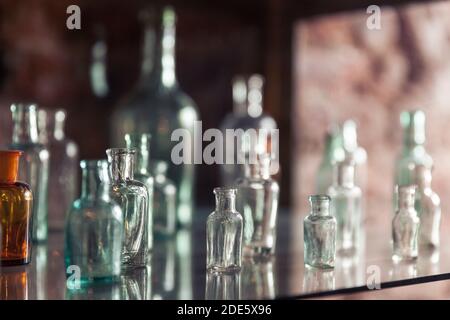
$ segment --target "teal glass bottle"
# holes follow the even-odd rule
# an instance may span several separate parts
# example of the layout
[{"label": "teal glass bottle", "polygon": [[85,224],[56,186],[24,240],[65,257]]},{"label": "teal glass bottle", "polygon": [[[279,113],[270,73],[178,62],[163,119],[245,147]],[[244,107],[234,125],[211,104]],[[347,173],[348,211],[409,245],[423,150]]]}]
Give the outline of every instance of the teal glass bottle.
[{"label": "teal glass bottle", "polygon": [[154,223],[153,213],[154,179],[149,168],[150,148],[151,134],[128,134],[125,135],[125,139],[127,148],[136,150],[135,163],[134,179],[143,183],[147,187],[148,193],[148,215],[147,219],[148,231],[148,250],[151,251],[153,247],[153,221]]},{"label": "teal glass bottle", "polygon": [[155,236],[162,237],[167,237],[173,235],[176,230],[176,186],[166,176],[168,165],[165,161],[155,160],[151,165],[155,183],[154,186],[154,197],[153,202],[154,224]]},{"label": "teal glass bottle", "polygon": [[[395,163],[395,173],[394,186],[400,186],[414,184],[414,172],[416,165],[423,165],[427,168],[431,169],[433,166],[433,159],[427,152],[425,148],[426,137],[425,132],[425,127],[426,117],[424,112],[420,110],[415,110],[413,111],[405,111],[401,113],[400,120],[403,130],[403,144],[401,152]],[[396,209],[398,195],[395,188],[394,191],[394,209]]]},{"label": "teal glass bottle", "polygon": [[33,193],[33,224],[32,237],[34,242],[42,242],[47,240],[48,232],[48,194],[49,162],[50,154],[46,147],[39,142],[37,118],[37,105],[33,104],[16,103],[11,105],[11,109],[13,122],[13,130],[12,143],[8,149],[23,151],[23,155],[20,160],[19,171],[19,180],[27,182],[30,186]]},{"label": "teal glass bottle", "polygon": [[130,132],[143,133],[148,133],[152,135],[151,147],[154,158],[169,162],[168,178],[175,183],[177,190],[177,223],[182,226],[191,225],[193,208],[195,167],[193,163],[193,142],[185,146],[185,157],[178,163],[172,162],[172,150],[180,141],[172,141],[171,137],[175,130],[180,129],[194,138],[194,126],[199,117],[196,105],[192,99],[182,91],[176,79],[175,64],[175,30],[176,16],[174,10],[170,7],[165,7],[161,15],[162,21],[160,21],[162,28],[155,28],[148,18],[145,24],[144,44],[140,78],[136,87],[131,93],[119,106],[113,114],[111,127],[112,141],[113,145],[120,145],[125,134]]},{"label": "teal glass bottle", "polygon": [[336,235],[337,223],[335,218],[330,213],[329,207],[330,205],[330,197],[326,195],[316,195],[308,197],[311,205],[311,211],[309,215],[305,217],[303,225],[304,227],[304,262],[306,266],[321,269],[329,269],[334,268],[335,264],[336,250]]},{"label": "teal glass bottle", "polygon": [[96,282],[113,282],[119,280],[121,269],[121,256],[123,232],[123,220],[122,211],[118,204],[111,199],[109,193],[109,184],[108,165],[106,160],[92,160],[88,161],[82,160],[81,164],[82,172],[82,190],[81,197],[74,202],[68,213],[65,235],[65,257],[66,269],[70,266],[76,266],[80,268],[80,285]]},{"label": "teal glass bottle", "polygon": [[124,268],[142,267],[147,264],[149,256],[148,244],[150,240],[148,223],[148,190],[144,183],[134,180],[134,162],[135,150],[124,148],[113,148],[106,151],[108,158],[111,179],[110,188],[110,197],[117,202],[122,210],[124,218],[124,236],[122,250],[122,264]]}]

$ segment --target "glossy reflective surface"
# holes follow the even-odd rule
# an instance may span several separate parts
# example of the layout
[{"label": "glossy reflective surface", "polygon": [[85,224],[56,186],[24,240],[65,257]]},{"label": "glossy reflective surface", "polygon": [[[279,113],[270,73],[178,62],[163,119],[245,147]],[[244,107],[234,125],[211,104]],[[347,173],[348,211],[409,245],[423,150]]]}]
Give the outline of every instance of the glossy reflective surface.
[{"label": "glossy reflective surface", "polygon": [[[337,256],[335,270],[325,270],[305,269],[303,262],[302,221],[303,217],[299,216],[289,218],[288,212],[282,211],[279,215],[278,236],[276,255],[273,259],[257,261],[243,261],[243,267],[239,276],[234,276],[223,279],[208,279],[206,271],[206,246],[205,239],[206,219],[211,207],[197,212],[193,229],[191,233],[187,231],[179,232],[172,240],[155,243],[151,266],[135,274],[129,274],[120,282],[114,285],[90,287],[80,291],[71,291],[66,289],[66,280],[64,267],[62,233],[50,233],[48,246],[33,246],[33,262],[27,266],[13,267],[2,267],[0,275],[0,299],[140,299],[144,298],[161,299],[203,299],[211,297],[229,297],[239,295],[241,299],[294,297],[304,297],[324,294],[350,292],[368,289],[367,284],[376,289],[378,271],[382,288],[442,279],[450,279],[450,247],[443,245],[440,252],[422,251],[416,262],[395,264],[391,258],[391,228],[387,225],[378,225],[367,223],[367,229],[364,235],[365,243],[359,246],[358,254],[352,257]],[[440,242],[447,244],[450,240],[450,230],[449,217],[444,215]],[[228,288],[219,287],[223,282]]]}]

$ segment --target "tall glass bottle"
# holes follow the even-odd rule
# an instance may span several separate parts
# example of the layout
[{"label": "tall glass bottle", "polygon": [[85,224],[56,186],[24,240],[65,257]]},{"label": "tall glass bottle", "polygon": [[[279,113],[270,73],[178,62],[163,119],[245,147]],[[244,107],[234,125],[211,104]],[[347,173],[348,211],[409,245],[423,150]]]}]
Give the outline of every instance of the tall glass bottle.
[{"label": "tall glass bottle", "polygon": [[170,165],[168,172],[168,176],[175,184],[177,188],[177,220],[180,225],[185,226],[190,225],[192,220],[194,183],[193,144],[185,145],[184,161],[180,164],[173,163],[171,155],[172,149],[180,142],[171,140],[172,133],[177,129],[185,129],[194,138],[194,124],[199,118],[197,108],[193,100],[181,90],[176,79],[175,66],[175,22],[176,18],[174,10],[169,6],[163,9],[162,20],[162,32],[156,32],[147,19],[145,29],[143,55],[141,74],[138,85],[128,98],[122,103],[112,116],[112,129],[113,143],[120,144],[125,133],[132,132],[149,132],[152,136],[151,147],[155,158],[167,161]]},{"label": "tall glass bottle", "polygon": [[238,191],[238,211],[242,213],[244,218],[244,243],[245,247],[244,251],[245,255],[268,255],[273,254],[275,250],[276,230],[276,222],[278,206],[279,192],[279,186],[277,182],[270,177],[270,156],[263,155],[255,164],[246,163],[246,175],[244,179],[240,179],[237,183]]},{"label": "tall glass bottle", "polygon": [[354,120],[346,120],[342,126],[342,140],[345,157],[345,161],[349,162],[353,162],[355,167],[354,169],[355,183],[361,190],[364,195],[367,181],[367,153],[365,149],[358,145],[358,141],[357,126]]},{"label": "tall glass bottle", "polygon": [[340,161],[343,161],[345,157],[345,154],[342,143],[342,137],[339,129],[337,125],[333,126],[327,131],[325,139],[325,146],[321,163],[319,167],[317,176],[316,185],[316,190],[317,194],[325,194],[328,192],[328,188],[332,185],[333,181],[333,164]]},{"label": "tall glass bottle", "polygon": [[[401,153],[397,159],[395,165],[395,185],[406,185],[414,183],[414,172],[415,166],[421,164],[431,169],[433,165],[433,160],[425,149],[425,123],[426,119],[424,111],[419,110],[413,111],[405,111],[401,113],[400,120],[403,130],[403,144]],[[397,193],[394,191],[394,209],[397,203]]]},{"label": "tall glass bottle", "polygon": [[148,235],[149,239],[148,246],[148,250],[151,251],[153,247],[153,207],[154,185],[154,179],[149,170],[150,146],[151,134],[126,134],[125,139],[127,148],[136,150],[134,179],[143,183],[144,183],[148,191],[148,198],[149,202],[147,207],[148,209]]},{"label": "tall glass bottle", "polygon": [[80,270],[80,285],[87,284],[94,282],[113,282],[119,280],[121,269],[121,256],[123,232],[124,227],[122,211],[118,204],[111,199],[109,193],[109,182],[108,165],[106,160],[94,160],[88,161],[82,160],[81,164],[82,172],[82,190],[81,197],[74,202],[68,213],[65,237],[65,258],[66,268],[72,265],[78,266]]},{"label": "tall glass bottle", "polygon": [[423,165],[417,165],[415,171],[415,182],[418,188],[416,195],[415,207],[420,219],[420,227],[419,244],[426,247],[436,248],[439,247],[440,237],[440,230],[441,214],[440,199],[438,195],[432,190],[431,186],[432,176],[431,169]]},{"label": "tall glass bottle", "polygon": [[336,235],[337,223],[335,218],[330,213],[329,207],[330,205],[330,197],[326,195],[314,195],[309,197],[309,199],[311,206],[311,211],[309,215],[305,217],[303,224],[304,228],[304,262],[306,266],[322,269],[327,269],[334,268],[335,264],[336,250]]},{"label": "tall glass bottle", "polygon": [[242,236],[243,222],[241,214],[235,210],[236,189],[230,188],[215,188],[214,193],[216,197],[216,210],[210,214],[207,220],[207,270],[214,272],[232,272],[240,270],[242,258]]},{"label": "tall glass bottle", "polygon": [[344,162],[336,163],[334,171],[334,180],[333,185],[328,189],[328,194],[331,198],[330,211],[332,216],[336,217],[337,223],[337,239],[336,244],[337,250],[343,253],[354,254],[359,244],[359,239],[361,224],[361,199],[362,195],[361,190],[354,182],[355,178],[355,167],[353,163]]},{"label": "tall glass bottle", "polygon": [[48,221],[49,229],[61,231],[64,227],[65,219],[65,215],[76,197],[78,185],[78,177],[77,173],[78,167],[78,147],[75,142],[66,137],[64,131],[66,116],[65,110],[53,110],[39,109],[38,114],[39,138],[40,142],[47,147],[52,157],[49,169],[49,175],[51,183],[49,183]]},{"label": "tall glass bottle", "polygon": [[414,260],[418,257],[418,241],[420,220],[414,207],[415,201],[415,185],[398,186],[398,208],[392,223],[393,245],[393,261]]},{"label": "tall glass bottle", "polygon": [[124,236],[122,250],[122,265],[125,267],[144,267],[147,263],[149,254],[148,245],[152,241],[149,236],[148,217],[148,191],[146,186],[141,182],[134,180],[134,163],[135,149],[113,148],[106,151],[110,168],[111,183],[110,186],[110,195],[112,199],[118,203],[122,210],[124,222]]},{"label": "tall glass bottle", "polygon": [[32,212],[33,196],[30,187],[25,183],[17,181],[19,162],[19,158],[23,152],[17,151],[0,151],[0,244],[0,266],[28,264],[31,260],[31,250]]},{"label": "tall glass bottle", "polygon": [[173,235],[176,230],[176,187],[166,176],[168,166],[167,162],[156,160],[152,162],[152,171],[154,175],[155,182],[154,189],[153,212],[154,210],[154,226],[155,234],[159,237],[164,237]]},{"label": "tall glass bottle", "polygon": [[[224,134],[224,165],[221,166],[221,177],[223,186],[233,186],[236,180],[244,175],[244,167],[238,160],[238,153],[242,150],[238,150],[236,138],[227,139],[226,130],[230,129],[234,130],[239,129],[245,130],[254,129],[257,131],[264,129],[266,134],[270,134],[272,130],[276,129],[277,125],[274,119],[263,112],[263,94],[264,78],[258,74],[254,74],[247,78],[243,76],[236,76],[233,80],[233,112],[226,116],[221,126],[221,130]],[[271,152],[271,143],[277,143],[268,139],[263,147],[262,152]],[[227,161],[227,150],[233,150],[233,158],[229,155],[231,161]]]},{"label": "tall glass bottle", "polygon": [[20,161],[19,172],[19,180],[26,181],[30,186],[33,193],[33,229],[32,233],[33,241],[38,242],[46,241],[48,233],[48,189],[49,167],[49,153],[46,147],[39,142],[37,120],[37,106],[34,104],[23,104],[20,103],[11,105],[11,109],[13,121],[13,132],[12,143],[9,148],[15,150],[20,150],[24,152]]}]

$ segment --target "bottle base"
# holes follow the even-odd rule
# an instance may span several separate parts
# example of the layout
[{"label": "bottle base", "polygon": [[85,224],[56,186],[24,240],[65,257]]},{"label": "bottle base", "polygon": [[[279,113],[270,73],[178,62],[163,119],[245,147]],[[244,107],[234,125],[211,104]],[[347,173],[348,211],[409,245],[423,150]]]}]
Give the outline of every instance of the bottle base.
[{"label": "bottle base", "polygon": [[26,259],[18,259],[4,260],[0,260],[0,266],[4,267],[13,266],[26,265],[30,263],[30,259],[28,258]]}]

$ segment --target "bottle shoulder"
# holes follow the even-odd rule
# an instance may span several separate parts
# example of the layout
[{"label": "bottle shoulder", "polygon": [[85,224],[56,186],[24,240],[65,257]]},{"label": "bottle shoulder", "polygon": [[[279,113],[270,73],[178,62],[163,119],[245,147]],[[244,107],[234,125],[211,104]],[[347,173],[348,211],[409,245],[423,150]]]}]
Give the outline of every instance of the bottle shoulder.
[{"label": "bottle shoulder", "polygon": [[305,223],[314,223],[312,224],[324,223],[331,224],[336,223],[336,218],[333,216],[329,214],[330,215],[314,215],[310,214],[305,217],[304,220]]},{"label": "bottle shoulder", "polygon": [[8,184],[0,183],[0,197],[17,196],[22,196],[27,200],[32,200],[33,195],[32,192],[31,188],[27,183],[18,181],[12,184]]},{"label": "bottle shoulder", "polygon": [[100,199],[93,199],[95,200],[81,198],[74,201],[71,207],[69,215],[69,219],[87,219],[92,220],[97,219],[112,218],[122,222],[123,218],[122,211],[119,205],[114,202],[107,201]]},{"label": "bottle shoulder", "polygon": [[215,221],[219,220],[230,221],[243,221],[243,217],[242,216],[239,212],[235,211],[213,211],[208,217],[208,221]]}]

